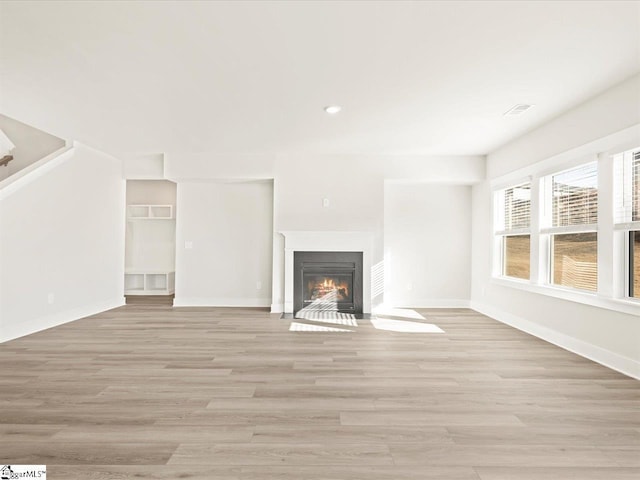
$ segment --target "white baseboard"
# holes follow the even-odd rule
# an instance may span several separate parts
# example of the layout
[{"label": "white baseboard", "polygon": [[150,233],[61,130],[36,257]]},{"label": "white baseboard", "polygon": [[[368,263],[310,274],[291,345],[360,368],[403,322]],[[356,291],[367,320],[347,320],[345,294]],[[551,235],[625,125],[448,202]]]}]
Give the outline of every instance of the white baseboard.
[{"label": "white baseboard", "polygon": [[633,378],[640,379],[640,362],[637,361],[575,338],[557,331],[487,305],[472,301],[470,304],[470,308],[503,323],[542,339],[557,346],[603,365]]},{"label": "white baseboard", "polygon": [[181,297],[175,296],[173,306],[176,307],[271,307],[271,298],[224,298],[202,297]]},{"label": "white baseboard", "polygon": [[271,304],[271,313],[283,313],[284,311],[284,305],[280,303],[281,304]]},{"label": "white baseboard", "polygon": [[406,302],[394,302],[394,306],[397,308],[470,308],[470,301],[467,299],[419,299],[417,300],[413,300]]},{"label": "white baseboard", "polygon": [[8,341],[73,321],[93,315],[124,305],[125,301],[125,297],[117,297],[109,300],[79,307],[28,321],[11,323],[4,320],[2,324],[2,330],[0,334],[0,343]]}]

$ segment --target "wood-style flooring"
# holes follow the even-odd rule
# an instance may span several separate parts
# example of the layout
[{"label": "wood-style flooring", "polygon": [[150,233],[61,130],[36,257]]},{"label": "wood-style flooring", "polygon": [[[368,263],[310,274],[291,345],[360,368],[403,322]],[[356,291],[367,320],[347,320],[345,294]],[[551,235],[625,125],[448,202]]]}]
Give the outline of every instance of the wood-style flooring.
[{"label": "wood-style flooring", "polygon": [[[439,326],[445,333],[407,333],[376,329],[370,320],[357,320],[357,325],[298,320],[294,321],[321,331],[289,331],[292,322],[258,309],[179,308],[132,304],[0,345],[0,463],[48,465],[48,479],[90,479],[337,480],[453,479],[458,480],[607,480],[640,478],[640,382],[468,310],[420,310],[424,320],[395,316],[390,328],[426,323]],[[324,325],[349,331],[322,331]]]}]

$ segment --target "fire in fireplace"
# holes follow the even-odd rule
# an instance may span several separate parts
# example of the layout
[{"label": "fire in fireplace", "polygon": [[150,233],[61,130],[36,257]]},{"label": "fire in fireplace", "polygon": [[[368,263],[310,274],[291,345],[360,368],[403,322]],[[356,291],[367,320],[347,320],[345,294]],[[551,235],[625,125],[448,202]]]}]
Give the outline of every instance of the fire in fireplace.
[{"label": "fire in fireplace", "polygon": [[362,252],[294,252],[294,313],[304,310],[319,310],[326,311],[330,310],[349,313],[362,313],[363,287]]},{"label": "fire in fireplace", "polygon": [[351,275],[335,275],[331,276],[317,275],[306,275],[306,289],[304,303],[319,301],[351,302],[352,298]]}]

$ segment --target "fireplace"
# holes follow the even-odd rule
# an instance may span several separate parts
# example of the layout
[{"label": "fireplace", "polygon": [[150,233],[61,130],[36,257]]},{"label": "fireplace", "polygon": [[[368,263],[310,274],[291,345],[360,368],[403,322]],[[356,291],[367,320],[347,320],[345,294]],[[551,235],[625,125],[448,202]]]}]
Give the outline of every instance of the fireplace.
[{"label": "fireplace", "polygon": [[[274,258],[274,272],[282,273],[284,281],[280,290],[278,282],[274,283],[274,302],[272,306],[272,312],[291,314],[303,308],[301,299],[302,285],[301,269],[298,261],[294,270],[294,255],[308,253],[319,253],[334,254],[358,252],[360,262],[357,268],[362,270],[362,274],[359,278],[353,294],[354,304],[358,303],[362,311],[362,315],[371,314],[371,289],[372,281],[371,274],[373,267],[371,262],[373,257],[374,233],[365,231],[319,231],[286,230],[277,232],[282,235],[282,250],[276,249],[276,254],[278,258]],[[346,260],[352,263],[357,263],[353,260]],[[294,284],[296,292],[294,296]],[[321,258],[321,262],[326,260]],[[354,310],[358,308],[354,305]]]},{"label": "fireplace", "polygon": [[333,311],[358,314],[363,312],[363,252],[309,252],[295,251],[294,256],[294,314],[302,310],[309,311]]}]

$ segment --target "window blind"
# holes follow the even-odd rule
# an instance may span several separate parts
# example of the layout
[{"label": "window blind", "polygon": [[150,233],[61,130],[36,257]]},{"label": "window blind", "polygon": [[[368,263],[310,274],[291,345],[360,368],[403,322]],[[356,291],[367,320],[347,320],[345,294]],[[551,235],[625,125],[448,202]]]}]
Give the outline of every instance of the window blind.
[{"label": "window blind", "polygon": [[502,213],[502,221],[501,230],[506,231],[527,229],[530,228],[531,206],[531,183],[527,182],[513,187],[508,188],[502,191],[501,205]]},{"label": "window blind", "polygon": [[640,220],[640,151],[632,153],[631,157],[632,183],[632,221],[636,221]]},{"label": "window blind", "polygon": [[496,227],[496,233],[503,234],[511,232],[520,233],[527,233],[531,225],[531,182],[527,182],[497,191],[497,201],[498,213]]},{"label": "window blind", "polygon": [[597,161],[556,174],[552,176],[553,214],[553,227],[561,227],[581,225],[592,225],[597,223],[598,217],[598,186]]},{"label": "window blind", "polygon": [[626,223],[640,221],[640,150],[635,151],[629,151],[614,157],[615,197],[615,223]]}]

